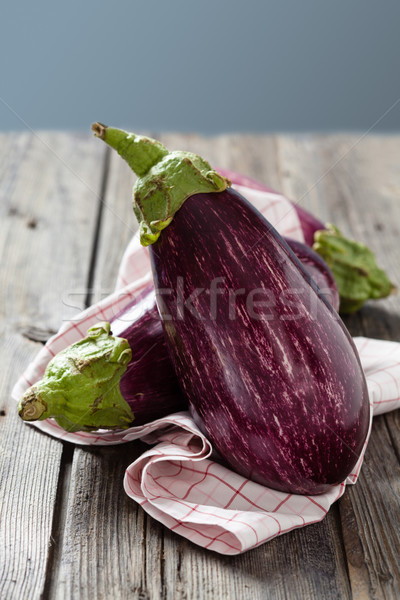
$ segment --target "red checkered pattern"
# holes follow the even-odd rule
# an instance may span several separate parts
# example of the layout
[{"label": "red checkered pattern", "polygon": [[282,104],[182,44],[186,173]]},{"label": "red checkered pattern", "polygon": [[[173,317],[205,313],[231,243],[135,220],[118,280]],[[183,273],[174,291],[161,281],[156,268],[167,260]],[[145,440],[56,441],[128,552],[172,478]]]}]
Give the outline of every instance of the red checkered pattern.
[{"label": "red checkered pattern", "polygon": [[[225,554],[238,554],[291,530],[323,519],[331,506],[344,492],[346,485],[355,483],[362,463],[364,451],[352,473],[345,482],[333,487],[328,493],[314,497],[281,493],[248,480],[211,460],[212,447],[185,411],[158,420],[146,425],[122,431],[86,433],[82,432],[72,433],[65,431],[52,420],[33,423],[36,427],[58,438],[82,445],[112,445],[125,443],[140,438],[152,447],[127,468],[124,481],[124,491],[151,515],[175,532],[206,548]],[[87,329],[99,320],[109,320],[129,303],[131,298],[151,280],[148,251],[142,247],[136,235],[126,250],[121,263],[115,292],[62,325],[58,333],[48,341],[14,387],[13,396],[17,401],[25,390],[42,376],[48,362],[59,351],[84,336]],[[371,429],[372,416],[400,407],[400,343],[362,338],[354,338],[367,379],[371,408]],[[252,188],[256,183],[229,173],[231,178],[241,184],[234,186],[253,203],[282,234],[303,241],[303,235],[297,215],[289,201],[280,195]]]}]

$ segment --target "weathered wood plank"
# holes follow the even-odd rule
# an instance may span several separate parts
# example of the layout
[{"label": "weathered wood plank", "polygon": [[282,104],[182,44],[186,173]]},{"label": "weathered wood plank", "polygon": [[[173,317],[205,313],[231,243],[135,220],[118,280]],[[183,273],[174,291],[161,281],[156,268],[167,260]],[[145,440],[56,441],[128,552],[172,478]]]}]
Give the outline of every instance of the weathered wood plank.
[{"label": "weathered wood plank", "polygon": [[[349,567],[354,598],[398,598],[400,591],[400,575],[398,565],[400,549],[400,536],[398,526],[400,510],[400,474],[398,461],[400,440],[399,429],[396,425],[397,414],[376,419],[365,463],[359,483],[341,503],[341,513],[346,516],[350,502],[356,518],[357,530],[361,552],[355,554],[355,561],[350,558]],[[341,187],[344,203],[347,199],[349,220],[352,233],[372,245],[377,254],[379,262],[388,270],[395,282],[400,282],[400,267],[398,245],[398,238],[400,218],[400,176],[398,168],[400,145],[398,138],[387,137],[372,138],[358,144],[337,168],[336,181],[345,182]],[[398,295],[363,310],[357,322],[357,328],[361,323],[363,333],[372,337],[400,340],[400,299]]]},{"label": "weathered wood plank", "polygon": [[53,516],[57,506],[59,475],[63,449],[61,442],[44,435],[20,421],[10,391],[16,380],[41,346],[27,339],[57,329],[66,309],[63,303],[66,292],[79,289],[79,295],[73,302],[82,307],[94,229],[92,214],[97,205],[98,181],[93,177],[96,167],[104,158],[104,149],[95,147],[92,151],[87,137],[68,134],[42,133],[39,138],[31,134],[0,135],[0,249],[2,259],[0,265],[0,326],[1,330],[0,361],[4,375],[0,405],[1,452],[0,457],[0,597],[9,599],[39,598],[44,590],[46,575],[57,539],[52,539]]},{"label": "weathered wood plank", "polygon": [[88,259],[93,241],[105,149],[86,135],[43,133],[38,138],[31,134],[18,134],[4,166],[0,190],[1,246],[2,266],[0,284],[0,315],[17,326],[34,325],[57,331],[62,319],[72,315],[84,305],[86,280],[89,267]]},{"label": "weathered wood plank", "polygon": [[[76,449],[71,468],[71,484],[66,504],[65,530],[62,541],[62,547],[55,561],[52,579],[48,588],[50,598],[91,598],[95,597],[130,598],[146,598],[147,590],[154,589],[161,590],[162,546],[162,527],[151,519],[133,502],[128,498],[123,489],[123,480],[125,469],[145,448],[139,442],[113,448]],[[98,245],[93,276],[93,302],[112,292],[114,288],[119,263],[125,248],[137,227],[131,204],[132,186],[135,179],[129,168],[117,155],[111,154],[99,232]]]},{"label": "weathered wood plank", "polygon": [[369,443],[362,471],[357,485],[350,489],[340,502],[340,511],[343,524],[344,542],[347,554],[353,598],[372,598],[376,599],[387,598],[398,598],[400,594],[400,567],[398,558],[400,554],[400,539],[398,528],[400,509],[400,466],[390,438],[384,417],[378,417],[374,425],[374,430]]},{"label": "weathered wood plank", "polygon": [[[396,590],[397,570],[392,577],[385,577],[396,554],[398,539],[394,531],[384,535],[379,530],[384,527],[381,513],[394,529],[394,518],[397,509],[398,461],[392,447],[388,446],[388,434],[398,452],[397,437],[398,423],[393,416],[377,420],[389,426],[389,431],[376,428],[371,439],[373,460],[368,453],[361,480],[355,488],[348,490],[339,507],[333,507],[324,522],[290,533],[242,556],[229,558],[204,551],[170,532],[149,517],[125,496],[122,486],[124,468],[141,451],[137,444],[115,449],[77,450],[74,455],[71,484],[66,510],[65,532],[48,589],[50,597],[110,597],[175,598],[254,597],[291,598],[295,588],[297,597],[351,597],[345,558],[348,564],[353,596],[359,599],[369,593],[388,596]],[[338,167],[354,156],[355,148],[341,159],[357,139],[345,136],[333,138],[321,136],[224,136],[209,138],[171,135],[163,135],[163,142],[171,148],[185,148],[204,155],[214,164],[235,169],[258,178],[295,199],[302,198],[302,204],[326,220],[332,219],[347,232],[367,241],[378,253],[381,264],[393,273],[398,261],[393,256],[393,243],[362,229],[363,219],[358,219],[347,204],[357,191],[365,169],[370,173],[371,166],[360,143],[357,147],[360,172],[355,176],[354,165],[348,168],[347,176],[338,173]],[[102,217],[94,281],[97,295],[109,292],[113,287],[119,260],[136,224],[131,213],[130,190],[133,180],[128,168],[116,157],[111,157],[111,165]],[[367,308],[348,323],[354,333],[390,338],[399,322],[388,312],[398,310],[395,298]],[[387,178],[395,164],[394,155],[398,142],[391,140],[388,172],[380,177],[386,181],[385,195],[371,174],[356,199],[355,207],[364,212],[363,195],[367,187],[372,201],[377,196],[392,216],[390,226],[394,232],[399,219],[390,193],[397,190],[396,176]],[[393,493],[375,495],[374,482],[364,474],[370,466],[378,468],[382,446],[387,449],[384,458],[393,474],[388,481]],[[385,162],[386,138],[379,137],[370,142],[379,146],[380,164]],[[367,214],[375,229],[382,226],[371,202]],[[341,527],[344,531],[345,553],[341,541]],[[366,532],[362,523],[368,518],[369,527]]]},{"label": "weathered wood plank", "polygon": [[4,378],[2,384],[0,428],[0,503],[1,507],[0,520],[0,594],[2,598],[21,598],[25,597],[38,598],[43,588],[45,576],[47,559],[51,550],[52,519],[56,498],[58,477],[62,451],[62,444],[45,436],[40,436],[37,432],[21,423],[15,409],[15,402],[9,399],[10,390],[18,374],[33,357],[37,349],[36,344],[23,339],[17,334],[6,329],[3,322],[1,329],[1,338],[0,357]]},{"label": "weathered wood plank", "polygon": [[165,597],[171,600],[175,598],[251,598],[257,600],[268,598],[274,599],[299,598],[350,598],[350,592],[340,539],[340,526],[335,511],[320,524],[307,527],[307,533],[303,530],[298,530],[277,538],[258,548],[236,557],[225,557],[199,549],[186,540],[180,540],[169,531],[164,531],[165,579]]},{"label": "weathered wood plank", "polygon": [[[125,469],[144,449],[141,443],[132,443],[123,447],[107,448],[77,448],[74,453],[64,535],[60,559],[53,569],[51,583],[48,590],[50,598],[80,598],[84,599],[101,598],[131,598],[133,592],[138,592],[141,580],[146,576],[143,570],[144,561],[139,559],[145,546],[145,530],[142,516],[135,505],[123,491],[122,484]],[[132,538],[132,544],[125,543]]]},{"label": "weathered wood plank", "polygon": [[[132,208],[132,188],[136,178],[129,167],[119,156],[116,152],[111,152],[107,181],[106,191],[99,234],[99,242],[93,281],[93,299],[97,300],[111,293],[114,289],[119,264],[125,249],[138,227]],[[96,139],[97,144],[101,142]]]},{"label": "weathered wood plank", "polygon": [[[398,244],[400,216],[400,173],[399,169],[400,141],[398,136],[372,136],[361,139],[356,136],[319,136],[315,138],[306,137],[286,138],[281,141],[280,152],[285,158],[290,176],[285,182],[286,192],[294,197],[302,197],[304,204],[318,212],[318,204],[322,202],[324,219],[333,221],[347,234],[366,243],[376,252],[379,264],[386,269],[396,284],[400,281],[400,266]],[[400,513],[399,472],[400,440],[399,411],[388,416],[376,418],[360,478],[356,486],[347,490],[339,504],[353,598],[395,598],[399,596],[400,578],[398,564],[400,541],[398,518]],[[358,315],[344,319],[352,334],[400,341],[400,296],[396,295],[388,299],[368,304]],[[317,174],[310,165],[320,164]]]},{"label": "weathered wood plank", "polygon": [[184,149],[201,155],[217,168],[228,168],[243,174],[251,176],[275,189],[280,190],[282,168],[277,150],[277,136],[233,134],[210,137],[194,135],[162,134],[161,138],[164,144],[171,150]]}]

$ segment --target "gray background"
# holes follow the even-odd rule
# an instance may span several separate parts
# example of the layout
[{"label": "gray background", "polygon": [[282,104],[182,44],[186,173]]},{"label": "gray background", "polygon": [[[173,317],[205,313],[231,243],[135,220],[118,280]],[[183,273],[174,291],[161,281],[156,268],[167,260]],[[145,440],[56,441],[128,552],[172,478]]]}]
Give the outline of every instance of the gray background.
[{"label": "gray background", "polygon": [[0,106],[0,130],[58,128],[88,130],[94,120],[134,129],[196,131],[207,133],[238,131],[368,130],[394,131],[400,126],[400,76],[400,0],[272,0],[265,2],[258,0],[122,0],[103,2],[92,0],[28,0],[3,0],[0,45],[1,77]]}]

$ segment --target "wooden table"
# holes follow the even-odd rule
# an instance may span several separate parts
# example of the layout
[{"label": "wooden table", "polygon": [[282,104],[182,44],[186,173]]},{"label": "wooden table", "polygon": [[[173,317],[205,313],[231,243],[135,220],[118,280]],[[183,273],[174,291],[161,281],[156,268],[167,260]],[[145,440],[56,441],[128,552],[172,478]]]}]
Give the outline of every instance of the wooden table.
[{"label": "wooden table", "polygon": [[[5,599],[60,598],[214,599],[307,598],[395,598],[400,596],[400,424],[398,412],[376,418],[359,482],[333,507],[324,521],[287,534],[241,556],[225,557],[205,551],[162,527],[124,494],[122,483],[125,467],[143,451],[144,444],[134,442],[122,447],[84,449],[51,438],[20,422],[10,392],[13,384],[47,338],[57,330],[62,320],[112,291],[122,253],[136,227],[130,201],[133,176],[123,161],[90,135],[42,132],[0,135],[0,248],[0,305],[2,393],[0,407],[0,475],[1,487],[0,542],[0,597]],[[400,283],[400,137],[344,135],[327,136],[305,135],[231,135],[212,138],[175,134],[159,136],[168,147],[192,150],[207,157],[215,166],[228,167],[255,177],[296,200],[325,221],[331,220],[350,236],[368,243],[394,282]],[[359,314],[345,321],[352,334],[400,341],[400,295],[366,306]]]}]

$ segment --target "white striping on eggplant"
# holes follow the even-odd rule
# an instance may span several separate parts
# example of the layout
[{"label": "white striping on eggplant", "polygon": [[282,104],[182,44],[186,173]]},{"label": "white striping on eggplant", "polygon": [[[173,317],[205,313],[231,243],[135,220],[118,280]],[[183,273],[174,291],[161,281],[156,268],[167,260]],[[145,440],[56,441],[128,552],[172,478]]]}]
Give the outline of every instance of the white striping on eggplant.
[{"label": "white striping on eggplant", "polygon": [[[358,459],[367,433],[369,418],[369,406],[365,380],[353,342],[339,317],[326,301],[286,244],[268,222],[235,191],[228,190],[215,194],[198,194],[188,198],[150,251],[156,289],[170,289],[169,295],[157,293],[157,299],[165,330],[168,348],[177,376],[188,399],[193,417],[223,459],[238,472],[261,483],[280,490],[297,493],[318,494],[345,479]],[[183,281],[184,298],[194,298],[179,314],[177,310],[177,277]],[[255,290],[272,300],[250,312],[248,298]],[[219,289],[214,301],[215,315],[210,312],[210,290]],[[232,319],[230,301],[235,299],[235,311]]]}]

